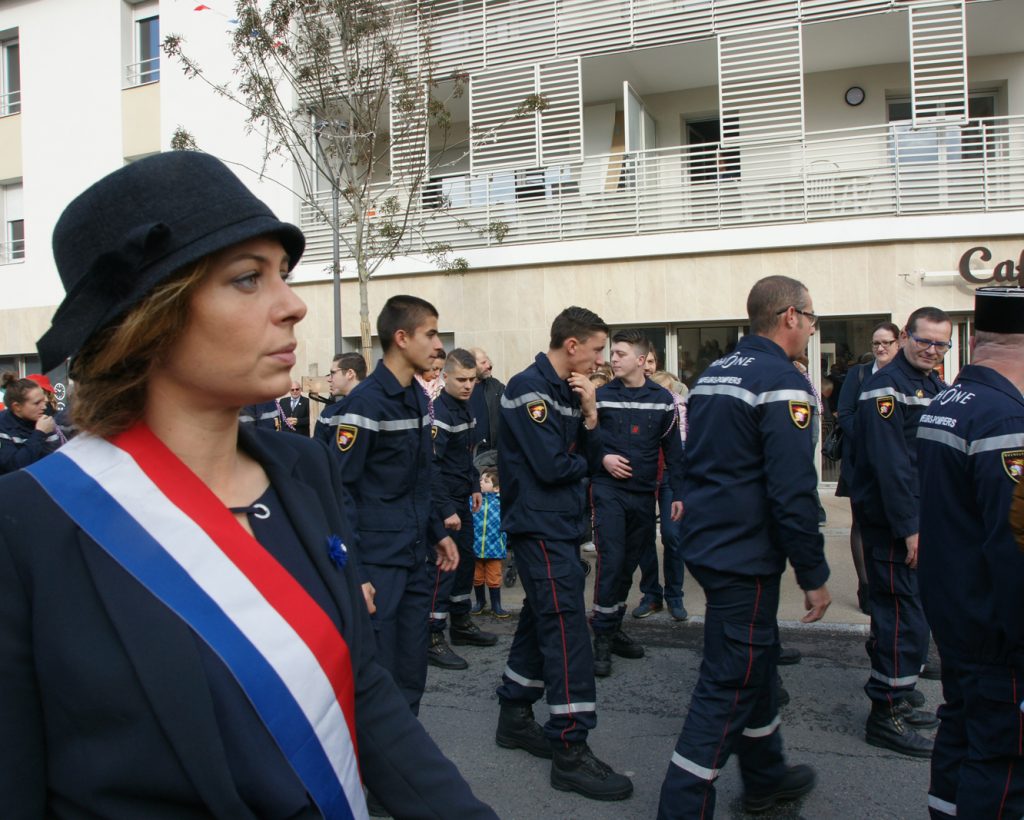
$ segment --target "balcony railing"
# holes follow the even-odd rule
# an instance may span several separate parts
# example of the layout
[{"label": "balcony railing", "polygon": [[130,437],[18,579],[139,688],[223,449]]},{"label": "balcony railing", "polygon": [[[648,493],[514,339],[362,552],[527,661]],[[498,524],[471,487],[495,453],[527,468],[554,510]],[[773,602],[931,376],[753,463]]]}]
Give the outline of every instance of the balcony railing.
[{"label": "balcony railing", "polygon": [[0,264],[7,264],[25,259],[25,242],[22,238],[21,240],[14,240],[6,243],[0,242]]},{"label": "balcony railing", "polygon": [[21,113],[21,89],[4,93],[0,93],[0,116],[6,116]]},{"label": "balcony railing", "polygon": [[133,87],[145,84],[159,81],[160,77],[160,58],[158,56],[125,66],[125,81],[127,87]]},{"label": "balcony railing", "polygon": [[[723,148],[716,144],[671,147],[633,154],[608,154],[543,169],[497,171],[481,175],[455,174],[435,177],[423,187],[421,229],[407,234],[405,251],[415,254],[440,241],[463,249],[503,245],[683,231],[693,231],[856,218],[987,211],[1024,208],[1024,116],[974,120],[966,125],[917,128],[901,123],[807,134],[802,142],[746,144]],[[328,260],[331,247],[330,226],[315,219],[311,208],[305,208],[303,222],[309,241],[306,258],[311,261]],[[323,207],[329,212],[329,193],[324,194]]]}]

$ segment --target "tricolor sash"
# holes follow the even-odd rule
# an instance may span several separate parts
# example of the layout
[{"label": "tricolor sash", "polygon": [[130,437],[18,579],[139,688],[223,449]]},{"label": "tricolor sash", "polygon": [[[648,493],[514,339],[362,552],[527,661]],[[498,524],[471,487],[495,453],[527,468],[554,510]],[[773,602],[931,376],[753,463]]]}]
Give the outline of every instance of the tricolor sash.
[{"label": "tricolor sash", "polygon": [[328,616],[304,589],[237,521],[221,501],[146,427],[140,424],[110,441],[81,434],[57,452],[25,469],[70,518],[116,561],[183,620],[215,651],[232,673],[325,818],[368,818],[357,762],[353,678],[348,646]]}]

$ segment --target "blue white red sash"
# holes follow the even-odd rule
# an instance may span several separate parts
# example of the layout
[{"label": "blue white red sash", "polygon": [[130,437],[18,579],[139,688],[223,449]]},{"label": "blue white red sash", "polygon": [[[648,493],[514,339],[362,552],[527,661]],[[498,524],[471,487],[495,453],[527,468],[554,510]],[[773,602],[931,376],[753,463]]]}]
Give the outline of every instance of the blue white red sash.
[{"label": "blue white red sash", "polygon": [[213,493],[142,424],[108,441],[84,434],[27,470],[62,509],[113,558],[183,620],[219,655],[240,685],[325,818],[345,820],[368,817],[358,769],[354,709],[354,684],[348,647],[329,617],[301,586],[237,521]]}]

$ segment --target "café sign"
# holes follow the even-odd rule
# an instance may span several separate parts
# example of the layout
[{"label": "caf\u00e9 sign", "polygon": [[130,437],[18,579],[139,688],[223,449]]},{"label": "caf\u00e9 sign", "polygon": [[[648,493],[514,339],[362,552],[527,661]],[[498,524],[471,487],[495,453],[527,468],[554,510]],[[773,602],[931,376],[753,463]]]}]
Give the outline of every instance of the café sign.
[{"label": "caf\u00e9 sign", "polygon": [[[990,261],[992,257],[991,251],[983,246],[977,246],[966,250],[959,260],[958,269],[960,276],[970,284],[985,285],[1004,284],[1010,286],[1024,286],[1024,249],[1017,261],[1009,259],[997,263],[991,271],[972,271],[970,264],[974,256],[984,262]],[[976,275],[983,273],[987,275]]]}]

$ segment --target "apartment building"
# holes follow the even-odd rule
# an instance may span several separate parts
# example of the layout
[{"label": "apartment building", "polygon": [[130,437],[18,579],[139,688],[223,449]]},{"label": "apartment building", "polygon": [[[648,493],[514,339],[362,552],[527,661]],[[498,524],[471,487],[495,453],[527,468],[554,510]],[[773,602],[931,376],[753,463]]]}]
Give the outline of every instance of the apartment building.
[{"label": "apartment building", "polygon": [[[745,296],[754,280],[773,272],[797,276],[810,287],[821,322],[809,356],[815,376],[867,351],[871,328],[880,320],[902,322],[915,307],[933,303],[955,316],[953,345],[944,367],[949,378],[968,360],[973,287],[987,279],[1021,282],[1024,247],[1024,0],[439,0],[407,10],[428,33],[437,70],[468,73],[470,92],[453,104],[454,135],[468,138],[468,149],[442,156],[435,139],[402,148],[438,161],[418,206],[428,211],[442,201],[454,219],[438,219],[370,281],[371,312],[393,293],[412,291],[437,304],[448,343],[484,346],[504,377],[525,365],[544,344],[551,317],[567,304],[585,304],[615,326],[646,326],[668,368],[688,382],[744,332]],[[276,183],[258,179],[259,146],[244,137],[239,114],[152,50],[154,30],[181,33],[199,58],[229,79],[230,4],[116,3],[80,0],[56,18],[52,2],[0,1],[0,202],[5,233],[0,240],[0,366],[30,367],[33,344],[61,295],[47,245],[59,208],[90,180],[132,158],[167,147],[176,124],[188,127],[204,149],[229,160],[278,213],[302,224],[310,243],[296,280],[311,311],[300,329],[299,377],[325,374],[333,351],[330,231],[285,190],[294,169],[271,167]],[[346,347],[357,346],[358,296],[350,264],[342,284],[342,324]],[[465,273],[440,273],[427,258],[426,241],[448,241],[471,265]],[[547,107],[531,116],[509,119],[514,107],[530,94],[542,95]],[[53,54],[81,55],[54,69]]]}]

